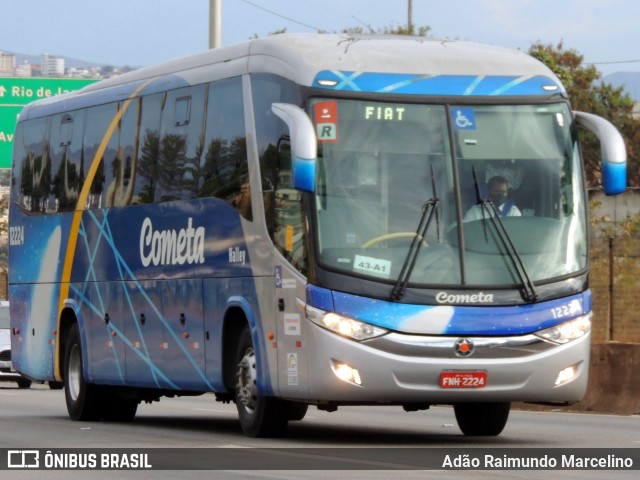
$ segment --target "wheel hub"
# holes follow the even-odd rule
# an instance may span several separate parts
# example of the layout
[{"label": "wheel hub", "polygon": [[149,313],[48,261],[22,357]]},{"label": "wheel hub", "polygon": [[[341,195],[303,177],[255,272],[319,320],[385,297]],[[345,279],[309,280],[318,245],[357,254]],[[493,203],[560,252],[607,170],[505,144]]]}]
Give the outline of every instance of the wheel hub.
[{"label": "wheel hub", "polygon": [[237,399],[249,412],[253,412],[256,407],[258,399],[257,384],[257,374],[255,357],[255,353],[253,349],[248,349],[238,365],[236,390],[237,392]]},{"label": "wheel hub", "polygon": [[81,374],[82,376],[81,365],[80,350],[78,346],[74,344],[69,356],[69,365],[67,374],[68,376],[67,382],[69,395],[73,401],[77,400],[80,394]]}]

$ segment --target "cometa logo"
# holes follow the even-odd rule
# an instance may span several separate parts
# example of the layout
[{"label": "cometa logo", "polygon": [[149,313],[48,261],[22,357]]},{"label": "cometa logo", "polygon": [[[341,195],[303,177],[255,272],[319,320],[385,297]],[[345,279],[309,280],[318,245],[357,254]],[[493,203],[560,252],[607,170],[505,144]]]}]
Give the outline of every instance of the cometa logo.
[{"label": "cometa logo", "polygon": [[451,294],[447,292],[441,291],[436,294],[436,301],[441,304],[448,304],[471,303],[493,303],[494,299],[492,294],[486,294],[482,292],[471,294]]},{"label": "cometa logo", "polygon": [[139,244],[141,261],[144,267],[163,265],[204,264],[204,249],[205,231],[204,227],[193,228],[193,221],[190,217],[187,222],[187,227],[179,230],[154,230],[151,219],[146,217],[142,225]]}]

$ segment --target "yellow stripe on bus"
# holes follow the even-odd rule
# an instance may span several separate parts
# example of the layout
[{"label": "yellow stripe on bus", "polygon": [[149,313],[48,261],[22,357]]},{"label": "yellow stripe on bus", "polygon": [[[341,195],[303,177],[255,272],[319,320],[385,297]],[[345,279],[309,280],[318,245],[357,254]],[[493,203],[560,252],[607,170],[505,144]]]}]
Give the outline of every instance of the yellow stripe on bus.
[{"label": "yellow stripe on bus", "polygon": [[71,272],[76,248],[80,224],[92,183],[111,137],[122,117],[133,100],[139,93],[149,82],[145,82],[134,91],[117,112],[106,131],[103,137],[98,149],[95,154],[79,196],[73,216],[65,258],[61,280],[58,313],[56,350],[54,360],[54,375],[57,381],[62,381],[62,377],[60,369],[60,327],[61,315],[64,308],[64,304],[69,294]]}]

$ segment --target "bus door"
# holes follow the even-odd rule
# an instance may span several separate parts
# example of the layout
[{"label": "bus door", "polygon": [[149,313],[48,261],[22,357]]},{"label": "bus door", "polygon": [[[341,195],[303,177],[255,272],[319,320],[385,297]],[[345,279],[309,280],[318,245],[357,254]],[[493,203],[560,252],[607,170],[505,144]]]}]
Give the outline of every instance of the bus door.
[{"label": "bus door", "polygon": [[278,372],[280,395],[292,398],[308,396],[307,362],[305,339],[305,327],[304,314],[298,303],[298,299],[306,300],[306,281],[303,274],[306,270],[307,256],[303,225],[304,217],[302,201],[302,192],[293,188],[291,173],[291,156],[289,142],[283,141],[278,148],[277,173],[274,183],[273,219],[274,223],[274,243],[284,258],[276,255],[275,272],[277,323]]},{"label": "bus door", "polygon": [[284,264],[275,266],[276,279],[277,319],[278,372],[280,395],[296,399],[299,394],[302,398],[307,396],[308,389],[307,366],[307,346],[304,340],[305,336],[305,325],[304,314],[298,304],[298,298],[305,299],[305,285],[290,265]]}]

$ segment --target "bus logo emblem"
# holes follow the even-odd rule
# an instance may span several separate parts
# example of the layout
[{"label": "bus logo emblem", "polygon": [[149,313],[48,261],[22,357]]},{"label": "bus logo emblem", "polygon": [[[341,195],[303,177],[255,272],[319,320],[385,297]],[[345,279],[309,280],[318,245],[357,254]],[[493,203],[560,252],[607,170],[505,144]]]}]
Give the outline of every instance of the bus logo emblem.
[{"label": "bus logo emblem", "polygon": [[467,357],[471,355],[474,351],[475,347],[472,341],[467,338],[460,338],[455,342],[454,346],[456,355],[460,357]]}]

